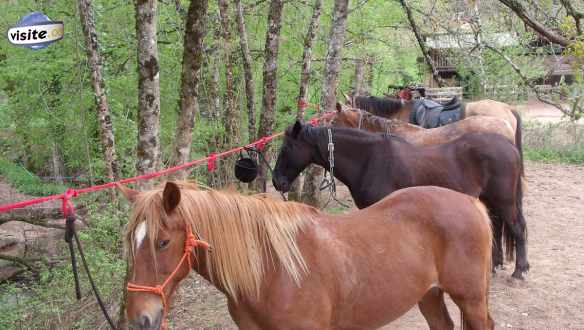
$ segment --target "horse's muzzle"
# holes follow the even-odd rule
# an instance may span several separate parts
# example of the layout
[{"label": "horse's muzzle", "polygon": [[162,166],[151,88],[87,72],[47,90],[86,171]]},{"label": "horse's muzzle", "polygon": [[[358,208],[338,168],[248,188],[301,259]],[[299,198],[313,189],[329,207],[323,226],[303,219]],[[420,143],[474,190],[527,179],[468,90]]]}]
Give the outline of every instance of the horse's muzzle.
[{"label": "horse's muzzle", "polygon": [[158,313],[156,317],[154,318],[145,313],[138,316],[137,319],[130,321],[130,330],[161,330],[161,319],[162,313]]},{"label": "horse's muzzle", "polygon": [[276,190],[286,193],[290,190],[290,184],[288,180],[285,176],[274,173],[274,175],[272,179],[272,182]]}]

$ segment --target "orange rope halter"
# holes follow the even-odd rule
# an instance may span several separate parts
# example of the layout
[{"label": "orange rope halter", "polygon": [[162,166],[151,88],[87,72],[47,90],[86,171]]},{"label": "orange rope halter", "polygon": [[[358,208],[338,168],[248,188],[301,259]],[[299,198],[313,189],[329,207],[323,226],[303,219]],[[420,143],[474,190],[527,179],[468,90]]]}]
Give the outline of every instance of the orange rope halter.
[{"label": "orange rope halter", "polygon": [[193,234],[190,226],[186,225],[186,237],[183,255],[173,272],[169,275],[161,285],[151,286],[147,286],[139,285],[128,282],[127,287],[127,291],[138,292],[145,292],[154,294],[160,296],[162,301],[163,306],[162,325],[161,324],[162,329],[167,329],[166,320],[166,316],[168,312],[168,305],[164,289],[165,287],[176,274],[186,259],[188,264],[188,272],[190,272],[192,268],[192,264],[190,256],[192,252],[192,249],[200,246],[206,249],[210,249],[210,245],[205,241],[197,239]]}]

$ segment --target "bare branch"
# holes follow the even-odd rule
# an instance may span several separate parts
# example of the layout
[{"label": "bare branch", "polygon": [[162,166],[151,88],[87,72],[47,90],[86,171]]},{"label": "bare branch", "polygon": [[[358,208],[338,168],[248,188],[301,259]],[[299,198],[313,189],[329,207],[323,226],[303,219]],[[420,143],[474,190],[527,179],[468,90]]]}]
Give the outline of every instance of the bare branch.
[{"label": "bare branch", "polygon": [[515,0],[498,0],[512,10],[525,24],[529,26],[539,34],[548,40],[552,42],[560,45],[566,47],[570,45],[571,41],[568,39],[551,31],[549,28],[537,21],[529,15],[523,6],[519,1]]}]

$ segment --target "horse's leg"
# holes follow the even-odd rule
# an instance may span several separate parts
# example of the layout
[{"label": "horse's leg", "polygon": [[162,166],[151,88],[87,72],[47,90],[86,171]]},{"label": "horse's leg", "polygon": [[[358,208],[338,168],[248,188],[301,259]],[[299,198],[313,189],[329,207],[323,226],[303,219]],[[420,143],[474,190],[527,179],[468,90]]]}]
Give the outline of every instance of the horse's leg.
[{"label": "horse's leg", "polygon": [[444,293],[439,287],[433,287],[427,292],[418,305],[420,310],[427,322],[431,330],[454,329],[454,324],[449,314],[446,306],[444,302]]},{"label": "horse's leg", "polygon": [[475,297],[471,296],[460,296],[450,294],[453,300],[461,310],[463,323],[462,329],[480,330],[487,329],[494,329],[494,323],[488,310],[486,298],[484,295]]},{"label": "horse's leg", "polygon": [[489,217],[491,221],[493,234],[492,257],[492,270],[495,274],[496,267],[503,266],[503,249],[502,245],[503,227],[503,223],[501,217],[495,212],[495,208],[491,206],[491,204],[487,201],[480,200],[486,205],[489,212]]},{"label": "horse's leg", "polygon": [[512,277],[519,279],[523,279],[523,273],[529,271],[529,264],[527,260],[526,241],[526,224],[522,212],[514,205],[507,205],[501,209],[501,216],[507,228],[506,229],[511,231],[510,234],[515,242],[516,264]]}]

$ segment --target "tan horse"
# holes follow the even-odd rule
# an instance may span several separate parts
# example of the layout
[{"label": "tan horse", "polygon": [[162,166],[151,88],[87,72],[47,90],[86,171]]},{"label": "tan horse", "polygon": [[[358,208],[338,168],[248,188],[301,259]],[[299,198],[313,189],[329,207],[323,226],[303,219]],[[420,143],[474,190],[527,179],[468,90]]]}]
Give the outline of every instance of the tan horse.
[{"label": "tan horse", "polygon": [[495,117],[471,117],[443,126],[431,129],[427,129],[396,119],[390,119],[379,117],[362,110],[341,105],[337,102],[337,112],[331,117],[330,122],[333,126],[364,129],[371,132],[391,133],[398,136],[415,145],[429,145],[449,142],[454,140],[469,132],[482,132],[499,134],[507,138],[510,142],[515,143],[514,131],[506,121]]},{"label": "tan horse", "polygon": [[143,329],[158,329],[164,322],[170,299],[181,281],[193,269],[227,296],[230,315],[240,329],[375,329],[394,320],[417,304],[432,329],[453,329],[453,324],[443,300],[444,292],[448,293],[461,310],[464,326],[469,329],[492,329],[494,324],[488,311],[488,295],[491,266],[491,227],[484,206],[475,198],[443,188],[429,186],[401,189],[368,208],[343,215],[329,215],[307,205],[233,193],[194,190],[184,185],[168,182],[164,188],[141,192],[124,188],[123,192],[133,203],[134,209],[127,228],[126,241],[130,251],[132,270],[128,286],[127,307],[128,318],[134,326]]}]

